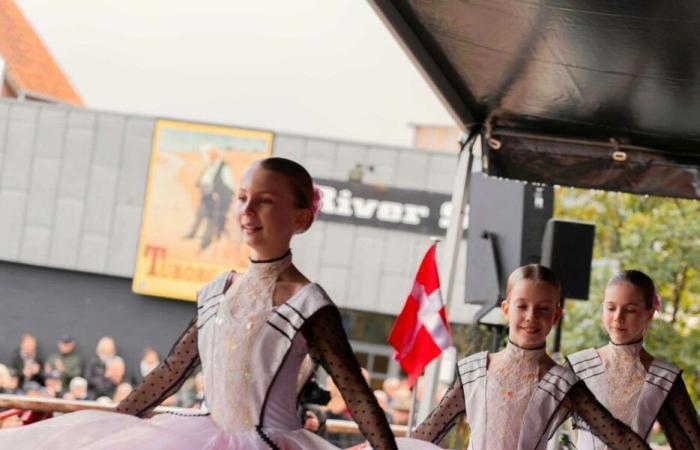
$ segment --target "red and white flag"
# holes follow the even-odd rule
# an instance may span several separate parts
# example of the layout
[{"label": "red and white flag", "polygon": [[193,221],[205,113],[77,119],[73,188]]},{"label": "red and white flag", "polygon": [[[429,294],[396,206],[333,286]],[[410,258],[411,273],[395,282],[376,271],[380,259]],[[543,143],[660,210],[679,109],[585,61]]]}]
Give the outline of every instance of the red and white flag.
[{"label": "red and white flag", "polygon": [[435,245],[432,245],[424,257],[415,278],[412,290],[407,299],[402,311],[395,321],[388,341],[396,350],[394,357],[409,376],[409,383],[413,385],[426,366],[444,350],[453,344],[446,312],[442,299],[435,255]]}]

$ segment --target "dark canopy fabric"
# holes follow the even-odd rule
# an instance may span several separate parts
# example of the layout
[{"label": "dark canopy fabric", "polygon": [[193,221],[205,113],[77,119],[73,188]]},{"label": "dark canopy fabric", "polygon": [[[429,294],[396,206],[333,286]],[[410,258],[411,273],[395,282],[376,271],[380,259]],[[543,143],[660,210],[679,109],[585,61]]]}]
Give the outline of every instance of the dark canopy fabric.
[{"label": "dark canopy fabric", "polygon": [[625,1],[589,0],[520,1],[502,0],[370,0],[463,128],[482,125],[487,138],[486,154],[488,174],[531,181],[668,196],[700,198],[700,1],[629,0]]}]

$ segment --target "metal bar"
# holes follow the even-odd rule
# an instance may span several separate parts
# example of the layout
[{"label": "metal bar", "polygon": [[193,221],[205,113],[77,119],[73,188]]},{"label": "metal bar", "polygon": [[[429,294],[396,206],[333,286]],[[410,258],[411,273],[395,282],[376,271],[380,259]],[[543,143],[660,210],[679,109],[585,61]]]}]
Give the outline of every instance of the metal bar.
[{"label": "metal bar", "polygon": [[539,140],[550,142],[589,146],[607,148],[615,150],[631,150],[639,152],[690,157],[695,158],[698,156],[693,154],[675,151],[669,151],[623,143],[615,141],[607,141],[567,138],[549,135],[503,129],[504,128],[494,128],[488,137],[496,138],[499,136]]},{"label": "metal bar", "polygon": [[[463,226],[466,206],[469,200],[469,188],[474,156],[474,146],[480,142],[479,138],[481,126],[474,126],[469,129],[469,134],[463,143],[459,156],[452,197],[452,211],[449,224],[444,242],[442,258],[442,269],[446,271],[446,276],[441,278],[441,289],[444,294],[445,307],[449,314],[451,304],[454,293],[454,288],[456,276],[456,265],[464,232]],[[432,408],[439,379],[439,370],[443,356],[439,356],[426,369],[424,379],[425,383],[422,397],[419,403],[417,422],[419,423],[426,419]]]},{"label": "metal bar", "polygon": [[[114,404],[105,404],[93,401],[80,401],[24,396],[5,394],[0,394],[0,408],[16,409],[49,412],[69,413],[83,410],[114,411],[117,406]],[[356,422],[330,419],[326,421],[326,431],[333,433],[361,434]],[[188,414],[196,415],[202,411],[188,408],[170,407],[158,406],[154,411],[155,414],[169,413]],[[391,429],[395,436],[402,437],[407,435],[408,427],[404,425],[390,425]]]}]

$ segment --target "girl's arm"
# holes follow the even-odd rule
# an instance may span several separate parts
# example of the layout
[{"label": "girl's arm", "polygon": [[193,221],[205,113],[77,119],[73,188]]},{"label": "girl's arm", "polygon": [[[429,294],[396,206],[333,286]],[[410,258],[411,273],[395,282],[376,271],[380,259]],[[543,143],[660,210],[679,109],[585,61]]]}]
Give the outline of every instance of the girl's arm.
[{"label": "girl's arm", "polygon": [[570,389],[565,400],[565,406],[585,421],[590,426],[590,431],[606,444],[610,448],[614,450],[634,450],[645,449],[650,450],[648,443],[625,424],[614,417],[595,397],[586,386],[583,381],[579,381]]},{"label": "girl's arm", "polygon": [[433,443],[437,445],[465,413],[465,404],[462,386],[458,377],[445,394],[438,405],[422,423],[417,428],[412,437]]},{"label": "girl's arm", "polygon": [[700,424],[698,421],[698,416],[696,412],[680,374],[679,374],[670,391],[667,398],[659,412],[658,419],[670,444],[673,449],[700,449]]},{"label": "girl's arm", "polygon": [[361,432],[375,450],[393,450],[397,449],[394,437],[384,413],[362,375],[359,365],[350,346],[342,325],[340,315],[336,307],[332,306],[327,306],[315,313],[303,326],[301,330],[312,352],[330,375],[338,388]]},{"label": "girl's arm", "polygon": [[130,393],[116,408],[117,412],[143,417],[148,416],[150,412],[164,400],[178,391],[187,378],[191,376],[200,364],[199,356],[197,348],[197,316],[190,323],[185,331],[177,341],[166,358],[144,378],[143,382]]}]

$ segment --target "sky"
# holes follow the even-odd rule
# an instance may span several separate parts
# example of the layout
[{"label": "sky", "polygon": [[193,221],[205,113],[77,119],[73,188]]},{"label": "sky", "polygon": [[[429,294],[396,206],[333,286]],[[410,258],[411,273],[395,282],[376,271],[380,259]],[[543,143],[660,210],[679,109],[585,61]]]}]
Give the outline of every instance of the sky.
[{"label": "sky", "polygon": [[404,146],[411,145],[413,138],[412,124],[454,125],[451,117],[366,0],[63,0],[15,0],[39,33],[90,108],[267,129],[277,131]]}]

